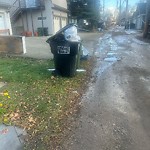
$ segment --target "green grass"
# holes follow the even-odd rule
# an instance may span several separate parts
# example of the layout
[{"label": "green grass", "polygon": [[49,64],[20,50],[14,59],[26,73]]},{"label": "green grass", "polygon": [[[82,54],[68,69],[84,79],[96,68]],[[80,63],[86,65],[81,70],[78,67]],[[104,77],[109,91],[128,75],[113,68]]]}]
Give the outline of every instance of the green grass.
[{"label": "green grass", "polygon": [[[82,89],[84,86],[89,74],[88,73],[81,73],[72,78],[68,78],[56,77],[52,76],[50,72],[46,69],[53,68],[53,60],[39,60],[26,58],[10,57],[0,57],[0,82],[6,82],[7,84],[6,86],[0,89],[0,93],[7,90],[10,96],[10,100],[2,95],[0,95],[0,103],[3,103],[3,105],[0,109],[0,122],[4,122],[4,118],[8,117],[6,118],[9,120],[5,122],[9,123],[14,124],[26,129],[28,132],[30,141],[30,145],[32,148],[41,149],[41,147],[51,147],[51,146],[59,143],[60,138],[63,134],[63,132],[66,127],[66,121],[69,116],[74,113],[76,105],[78,102]],[[83,67],[89,70],[90,61],[86,61],[82,63],[82,67]],[[32,144],[36,141],[34,140],[38,141],[38,144]]]}]

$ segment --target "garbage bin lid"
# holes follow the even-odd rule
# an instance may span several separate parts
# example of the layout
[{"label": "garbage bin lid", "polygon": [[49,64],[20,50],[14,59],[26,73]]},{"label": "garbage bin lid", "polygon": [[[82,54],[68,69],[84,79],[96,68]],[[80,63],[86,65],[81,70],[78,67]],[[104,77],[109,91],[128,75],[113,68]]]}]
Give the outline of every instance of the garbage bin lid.
[{"label": "garbage bin lid", "polygon": [[59,33],[60,34],[69,28],[73,26],[77,26],[76,27],[78,26],[74,23],[71,23],[67,25],[58,31],[57,31],[55,35],[56,37]]},{"label": "garbage bin lid", "polygon": [[78,26],[74,23],[71,23],[67,25],[58,31],[57,31],[55,35],[51,36],[49,39],[48,38],[46,42],[49,43],[49,41],[57,36],[69,28],[73,26],[77,26],[76,27]]}]

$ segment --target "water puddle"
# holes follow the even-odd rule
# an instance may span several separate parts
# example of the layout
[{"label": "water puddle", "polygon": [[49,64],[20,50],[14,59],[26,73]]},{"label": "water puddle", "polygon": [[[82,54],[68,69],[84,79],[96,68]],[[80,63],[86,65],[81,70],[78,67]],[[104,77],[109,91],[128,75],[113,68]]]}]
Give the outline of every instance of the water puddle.
[{"label": "water puddle", "polygon": [[112,65],[118,61],[122,60],[120,59],[122,58],[117,57],[117,54],[112,52],[108,52],[105,59],[104,60],[104,61],[101,65],[100,67],[97,75],[101,75],[104,71],[108,70]]},{"label": "water puddle", "polygon": [[109,62],[115,62],[121,60],[121,59],[116,56],[117,54],[112,52],[108,52],[107,55],[107,56],[104,60],[104,61]]},{"label": "water puddle", "polygon": [[118,46],[118,50],[125,50],[126,48]]},{"label": "water puddle", "polygon": [[104,59],[104,61],[109,62],[115,62],[120,60],[120,59],[114,56],[112,57],[108,57]]},{"label": "water puddle", "polygon": [[118,46],[116,42],[111,38],[110,38],[108,42],[110,46],[110,50],[114,51],[118,50]]},{"label": "water puddle", "polygon": [[106,34],[106,36],[105,34],[103,38],[99,38],[99,43],[97,45],[96,52],[95,50],[94,55],[98,58],[103,54],[101,53],[105,53],[104,52],[109,50],[110,48],[110,46],[108,46],[108,42],[111,43],[112,41],[111,34]]},{"label": "water puddle", "polygon": [[107,57],[110,57],[116,55],[116,53],[109,52],[107,55]]},{"label": "water puddle", "polygon": [[[105,56],[100,58],[104,58],[104,60],[99,69],[98,74],[99,75],[105,71],[115,63],[120,60],[122,59],[118,57],[117,56],[117,50],[120,49],[124,49],[123,47],[119,47],[117,42],[113,39],[111,34],[106,34],[105,36],[99,39],[99,45],[96,51],[95,52],[95,56],[98,57],[103,56],[101,55]],[[129,40],[126,38],[123,39],[122,37],[121,41],[123,44],[125,40]],[[119,35],[118,39],[120,37]]]},{"label": "water puddle", "polygon": [[113,44],[115,45],[111,45],[111,50],[114,51],[118,50],[118,48],[117,44]]},{"label": "water puddle", "polygon": [[99,43],[97,48],[94,54],[97,58],[98,57],[105,51],[109,51],[107,50],[114,51],[118,50],[118,46],[116,42],[112,39],[111,34],[106,34],[104,37],[99,39]]}]

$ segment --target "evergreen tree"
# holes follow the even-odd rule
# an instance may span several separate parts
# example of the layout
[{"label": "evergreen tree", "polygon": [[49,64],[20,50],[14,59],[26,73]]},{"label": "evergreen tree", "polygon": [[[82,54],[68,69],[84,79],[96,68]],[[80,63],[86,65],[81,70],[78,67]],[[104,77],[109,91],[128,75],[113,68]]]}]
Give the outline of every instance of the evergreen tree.
[{"label": "evergreen tree", "polygon": [[68,0],[68,4],[71,17],[75,18],[79,21],[80,19],[84,19],[90,21],[93,27],[96,26],[97,23],[100,19],[100,0]]}]

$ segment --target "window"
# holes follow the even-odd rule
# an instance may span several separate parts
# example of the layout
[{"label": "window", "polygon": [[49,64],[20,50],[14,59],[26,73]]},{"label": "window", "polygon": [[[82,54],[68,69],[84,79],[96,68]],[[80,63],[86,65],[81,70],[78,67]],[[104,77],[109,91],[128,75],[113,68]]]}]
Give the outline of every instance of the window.
[{"label": "window", "polygon": [[43,17],[38,17],[38,20],[46,20],[46,17],[41,18]]}]

